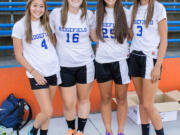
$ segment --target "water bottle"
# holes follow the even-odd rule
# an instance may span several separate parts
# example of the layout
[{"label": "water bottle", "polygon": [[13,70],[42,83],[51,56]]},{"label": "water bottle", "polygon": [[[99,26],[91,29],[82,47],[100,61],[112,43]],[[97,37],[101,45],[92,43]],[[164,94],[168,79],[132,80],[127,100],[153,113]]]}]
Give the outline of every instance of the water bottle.
[{"label": "water bottle", "polygon": [[5,132],[6,128],[5,127],[1,126],[0,127],[0,135],[6,135],[6,130]]},{"label": "water bottle", "polygon": [[13,135],[13,128],[8,128],[1,126],[0,127],[0,135]]}]

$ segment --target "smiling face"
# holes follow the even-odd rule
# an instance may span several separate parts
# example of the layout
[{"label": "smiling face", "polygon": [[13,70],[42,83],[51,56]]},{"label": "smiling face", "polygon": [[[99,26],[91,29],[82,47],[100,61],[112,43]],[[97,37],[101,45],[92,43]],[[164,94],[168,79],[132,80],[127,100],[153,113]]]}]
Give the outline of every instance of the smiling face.
[{"label": "smiling face", "polygon": [[80,7],[82,4],[83,0],[68,0],[69,8],[80,8]]},{"label": "smiling face", "polygon": [[112,8],[114,8],[114,6],[116,2],[116,0],[104,0],[107,6],[107,7]]},{"label": "smiling face", "polygon": [[42,17],[45,12],[45,9],[44,0],[33,0],[30,6],[30,10],[31,18],[32,21],[36,21],[36,20],[40,19],[41,15]]}]

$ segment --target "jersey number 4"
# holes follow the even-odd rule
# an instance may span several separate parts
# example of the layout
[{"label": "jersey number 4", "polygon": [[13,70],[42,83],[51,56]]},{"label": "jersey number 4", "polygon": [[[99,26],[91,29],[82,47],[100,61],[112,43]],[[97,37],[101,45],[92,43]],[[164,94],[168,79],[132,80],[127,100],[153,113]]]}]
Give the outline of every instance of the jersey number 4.
[{"label": "jersey number 4", "polygon": [[48,49],[45,39],[44,38],[41,44],[41,47],[45,49]]},{"label": "jersey number 4", "polygon": [[[79,34],[78,33],[74,33],[72,36],[72,41],[74,43],[78,43],[79,41]],[[70,39],[70,33],[67,33],[67,38],[66,42],[69,43],[71,42]]]},{"label": "jersey number 4", "polygon": [[142,26],[137,26],[138,31],[139,30],[137,34],[137,36],[142,36],[143,28]]}]

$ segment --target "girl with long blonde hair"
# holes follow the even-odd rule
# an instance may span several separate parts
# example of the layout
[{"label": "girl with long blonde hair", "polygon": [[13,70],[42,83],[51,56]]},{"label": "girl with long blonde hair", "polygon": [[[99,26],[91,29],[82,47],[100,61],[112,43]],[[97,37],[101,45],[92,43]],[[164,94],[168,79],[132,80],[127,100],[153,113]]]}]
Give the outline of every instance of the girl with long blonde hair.
[{"label": "girl with long blonde hair", "polygon": [[139,109],[142,126],[142,135],[149,135],[149,121],[150,119],[157,135],[164,135],[164,132],[160,115],[154,105],[154,101],[158,86],[160,78],[162,66],[163,59],[165,55],[167,47],[167,17],[165,8],[162,4],[155,0],[134,0],[134,4],[131,8],[132,19],[131,22],[131,27],[133,32],[133,36],[132,41],[130,59],[129,58],[130,75],[132,78],[139,100]]},{"label": "girl with long blonde hair", "polygon": [[[94,54],[91,46],[91,42],[90,38],[95,41],[95,20],[94,15],[92,11],[87,10],[86,0],[64,0],[64,5],[60,8],[56,8],[52,11],[50,15],[50,19],[51,25],[55,28],[55,32],[57,40],[57,44],[56,48],[59,58],[61,69],[60,73],[61,73],[62,84],[60,86],[61,93],[63,101],[64,109],[64,114],[68,127],[68,131],[66,135],[84,135],[84,130],[90,109],[90,103],[89,99],[95,74],[94,67]],[[75,120],[77,115],[78,117],[78,122],[77,131],[75,128]],[[76,101],[78,101],[78,114],[76,114]]]},{"label": "girl with long blonde hair", "polygon": [[[30,135],[37,135],[38,129],[40,129],[40,135],[47,135],[49,122],[53,112],[52,102],[56,92],[57,86],[57,80],[60,69],[57,55],[55,50],[55,46],[56,42],[54,35],[54,30],[50,26],[49,22],[49,18],[46,4],[46,0],[28,0],[26,12],[24,17],[14,24],[12,35],[15,55],[17,60],[26,70],[27,77],[29,78],[30,85],[37,100],[40,106],[40,111],[36,117],[32,128],[30,128],[27,134]],[[61,83],[61,80],[58,81]]]}]

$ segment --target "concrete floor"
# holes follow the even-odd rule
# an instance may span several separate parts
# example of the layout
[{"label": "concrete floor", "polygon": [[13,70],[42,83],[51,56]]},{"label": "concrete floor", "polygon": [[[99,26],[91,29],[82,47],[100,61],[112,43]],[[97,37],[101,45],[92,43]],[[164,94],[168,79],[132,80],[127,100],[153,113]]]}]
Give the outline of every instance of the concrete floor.
[{"label": "concrete floor", "polygon": [[[105,131],[103,123],[101,117],[100,113],[96,113],[98,114],[90,114],[89,119],[86,126],[85,131],[85,135],[105,135]],[[47,135],[65,135],[67,131],[67,125],[66,125],[64,117],[60,117],[58,118],[52,118],[50,124],[49,130],[49,134]],[[165,135],[180,135],[180,111],[178,114],[178,118],[176,121],[166,122],[163,123],[165,132]],[[128,135],[141,135],[141,130],[140,125],[136,125],[130,118],[127,118],[127,121],[125,129],[125,134]],[[117,124],[116,111],[113,111],[112,116],[112,128],[114,135],[117,135]],[[28,125],[21,130],[20,135],[27,135],[27,130],[32,126],[33,122],[32,120]],[[151,125],[150,135],[155,135],[155,133],[152,126]],[[14,133],[13,135],[15,135]]]}]

